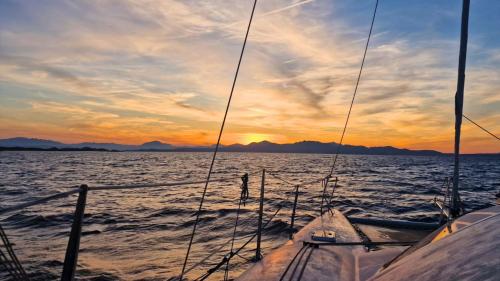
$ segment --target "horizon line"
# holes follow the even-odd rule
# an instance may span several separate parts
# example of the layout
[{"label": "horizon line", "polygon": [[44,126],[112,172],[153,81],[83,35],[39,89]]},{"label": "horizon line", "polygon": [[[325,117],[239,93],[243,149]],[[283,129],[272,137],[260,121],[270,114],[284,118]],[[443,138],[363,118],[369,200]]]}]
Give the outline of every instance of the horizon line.
[{"label": "horizon line", "polygon": [[[192,148],[210,148],[216,144],[173,144],[156,139],[140,143],[131,143],[109,142],[90,141],[72,142],[68,142],[62,141],[55,139],[48,139],[36,137],[14,136],[16,137],[5,137],[0,139],[0,141],[4,140],[19,139],[24,139],[44,141],[51,141],[60,143],[66,145],[78,145],[83,143],[104,144],[122,145],[133,146],[140,146],[149,143],[154,142],[158,142],[165,145],[169,145],[173,147],[173,149]],[[235,145],[248,146],[252,144],[267,143],[279,145],[288,145],[301,143],[306,142],[311,142],[323,144],[339,144],[334,141],[327,142],[316,140],[307,140],[305,139],[300,141],[286,142],[275,142],[266,140],[249,142],[248,144],[241,143],[221,144],[224,146],[231,146]],[[390,145],[369,146],[360,144],[340,144],[343,146],[357,146],[369,148],[394,148],[402,150],[406,149],[412,151],[433,151],[438,152],[444,154],[449,154],[453,152],[451,152],[434,149],[415,149]],[[500,152],[475,152],[471,153],[460,153],[463,155],[486,154],[499,154]]]}]

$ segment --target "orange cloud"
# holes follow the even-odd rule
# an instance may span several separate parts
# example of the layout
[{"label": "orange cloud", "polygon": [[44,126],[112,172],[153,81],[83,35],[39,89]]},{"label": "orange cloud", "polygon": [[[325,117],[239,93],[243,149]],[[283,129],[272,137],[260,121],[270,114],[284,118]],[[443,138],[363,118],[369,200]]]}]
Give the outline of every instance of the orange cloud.
[{"label": "orange cloud", "polygon": [[[122,1],[113,5],[105,2],[74,3],[70,10],[64,3],[47,4],[42,7],[25,6],[22,11],[30,20],[22,29],[8,24],[0,24],[0,137],[10,137],[19,135],[55,139],[72,142],[87,141],[109,141],[125,143],[138,143],[156,139],[175,144],[213,144],[216,139],[249,14],[250,2],[238,1],[222,4],[216,1],[203,1],[195,6],[186,1],[148,2]],[[346,4],[333,1],[296,1],[275,0],[260,2],[252,29],[223,138],[225,144],[266,140],[282,143],[305,140],[338,141],[350,101],[369,25],[357,17],[370,14],[371,7],[357,7],[354,14],[343,13]],[[417,21],[406,31],[383,17],[376,20],[374,34],[346,138],[345,143],[372,146],[390,145],[418,149],[434,149],[450,152],[453,147],[454,96],[456,81],[457,39],[431,29],[426,21]],[[500,105],[500,71],[498,67],[499,49],[477,40],[471,43],[471,50],[485,50],[471,53],[472,59],[467,69],[465,113],[494,132],[500,132],[498,109]],[[500,152],[499,142],[463,121],[463,152]],[[411,8],[401,10],[402,15],[410,17]],[[483,37],[494,36],[494,31],[484,30]],[[432,16],[447,19],[450,13],[438,14]],[[79,11],[85,11],[86,17],[73,16]]]}]

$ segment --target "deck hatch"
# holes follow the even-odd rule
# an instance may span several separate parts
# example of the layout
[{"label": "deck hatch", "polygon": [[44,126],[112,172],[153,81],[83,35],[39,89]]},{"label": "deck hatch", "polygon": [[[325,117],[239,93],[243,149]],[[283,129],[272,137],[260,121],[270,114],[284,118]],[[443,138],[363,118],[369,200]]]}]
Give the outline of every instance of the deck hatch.
[{"label": "deck hatch", "polygon": [[336,235],[335,231],[327,231],[324,230],[320,231],[313,231],[311,235],[311,239],[314,241],[331,242],[336,242]]}]

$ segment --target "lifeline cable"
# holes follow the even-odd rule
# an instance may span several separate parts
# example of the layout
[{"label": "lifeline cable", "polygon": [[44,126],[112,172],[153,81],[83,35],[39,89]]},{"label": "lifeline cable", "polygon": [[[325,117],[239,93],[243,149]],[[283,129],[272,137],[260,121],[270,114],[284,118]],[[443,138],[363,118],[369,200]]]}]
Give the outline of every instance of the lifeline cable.
[{"label": "lifeline cable", "polygon": [[[223,261],[219,262],[217,265],[210,269],[204,274],[193,280],[197,281],[201,281],[205,280],[213,273],[225,264],[226,260],[224,258]],[[257,235],[257,233],[256,233],[254,234],[253,234],[249,240],[248,240],[240,247],[235,251],[233,253],[229,253],[227,256],[228,259],[230,259],[234,256],[239,254],[238,253],[248,245]],[[264,223],[262,227],[264,230],[267,226],[275,217],[280,211],[282,209],[282,205],[280,205],[277,209],[269,218],[265,224]]]}]

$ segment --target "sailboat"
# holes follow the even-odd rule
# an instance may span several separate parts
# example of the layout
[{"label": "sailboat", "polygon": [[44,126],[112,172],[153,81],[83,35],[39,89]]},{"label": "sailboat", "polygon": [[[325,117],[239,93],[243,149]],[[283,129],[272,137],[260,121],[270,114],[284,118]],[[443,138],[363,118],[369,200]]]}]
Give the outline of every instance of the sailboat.
[{"label": "sailboat", "polygon": [[[348,217],[334,207],[332,198],[338,181],[333,175],[335,164],[340,151],[336,152],[330,173],[321,179],[323,194],[320,209],[320,215],[290,237],[284,245],[262,256],[260,250],[261,232],[280,210],[279,208],[265,224],[262,219],[265,170],[262,175],[262,180],[258,227],[257,233],[235,251],[234,242],[243,195],[240,200],[229,253],[213,268],[195,280],[205,280],[213,273],[225,265],[226,271],[223,279],[228,280],[229,261],[257,237],[256,257],[252,266],[238,277],[238,281],[305,280],[351,280],[355,281],[410,280],[500,280],[500,205],[468,213],[463,212],[459,194],[460,139],[464,90],[470,0],[463,0],[461,24],[460,47],[455,112],[454,169],[452,181],[446,181],[444,199],[435,199],[435,204],[442,210],[439,224]],[[226,181],[230,179],[210,179],[242,59],[257,1],[255,0],[253,7],[221,128],[206,180],[168,183],[109,186],[93,186],[85,185],[60,193],[0,209],[0,215],[78,194],[78,199],[74,215],[61,277],[62,281],[74,280],[78,262],[78,257],[87,193],[105,190],[134,189],[200,184],[204,186],[181,273],[173,280],[184,280],[188,272],[211,257],[213,253],[188,269],[187,263],[209,183],[217,181]],[[13,248],[0,225],[0,263],[13,280],[30,280],[28,275],[17,258]],[[378,4],[377,0],[365,49],[352,101],[339,144],[342,143],[359,82]],[[291,223],[292,230],[299,189],[297,184]],[[387,239],[385,234],[393,232],[404,238],[395,240]],[[416,239],[415,230],[428,232],[426,236]],[[249,180],[247,175],[241,179]]]},{"label": "sailboat", "polygon": [[[329,209],[304,227],[289,240],[286,244],[271,252],[235,280],[241,281],[294,280],[349,280],[358,281],[371,280],[375,281],[390,280],[500,280],[500,205],[466,214],[462,212],[459,194],[460,133],[461,129],[466,59],[468,30],[468,23],[470,0],[464,0],[462,10],[461,32],[457,89],[455,100],[455,136],[453,185],[450,196],[444,200],[436,200],[436,204],[441,207],[442,221],[441,226],[419,241],[375,241],[381,237],[370,237],[370,227],[382,227],[389,230],[407,231],[411,228],[424,228],[405,221],[391,221],[372,219],[349,219],[338,210]],[[361,230],[360,226],[364,227],[365,231]]]}]

